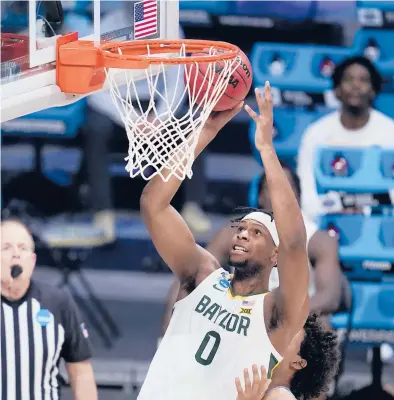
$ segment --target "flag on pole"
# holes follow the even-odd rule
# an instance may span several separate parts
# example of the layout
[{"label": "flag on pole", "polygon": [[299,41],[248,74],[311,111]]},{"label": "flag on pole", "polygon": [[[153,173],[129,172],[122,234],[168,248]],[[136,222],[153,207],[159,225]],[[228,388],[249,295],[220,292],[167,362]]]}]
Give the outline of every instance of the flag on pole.
[{"label": "flag on pole", "polygon": [[140,39],[158,33],[158,4],[157,0],[144,0],[134,4],[134,39]]}]

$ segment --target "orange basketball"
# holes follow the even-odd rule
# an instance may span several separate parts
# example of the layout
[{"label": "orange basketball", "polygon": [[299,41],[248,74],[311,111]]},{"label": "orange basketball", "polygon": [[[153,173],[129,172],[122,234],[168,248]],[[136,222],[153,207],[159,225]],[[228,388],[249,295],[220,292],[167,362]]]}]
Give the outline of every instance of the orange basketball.
[{"label": "orange basketball", "polygon": [[[230,77],[227,84],[226,90],[213,109],[215,111],[223,111],[231,109],[238,105],[242,101],[244,100],[250,90],[253,78],[251,65],[249,59],[241,50],[236,62],[241,58],[241,63],[235,70]],[[214,77],[210,86],[208,79],[204,79],[209,63],[199,62],[197,69],[196,64],[187,64],[185,67],[187,71],[185,71],[185,83],[189,86],[190,92],[194,97],[194,90],[196,93],[196,100],[198,104],[200,104],[206,92],[213,89],[217,81],[224,66],[224,61],[216,62]],[[208,51],[201,53],[193,53],[192,56],[200,56],[204,54],[209,54]],[[190,78],[186,80],[186,74],[190,74]]]}]

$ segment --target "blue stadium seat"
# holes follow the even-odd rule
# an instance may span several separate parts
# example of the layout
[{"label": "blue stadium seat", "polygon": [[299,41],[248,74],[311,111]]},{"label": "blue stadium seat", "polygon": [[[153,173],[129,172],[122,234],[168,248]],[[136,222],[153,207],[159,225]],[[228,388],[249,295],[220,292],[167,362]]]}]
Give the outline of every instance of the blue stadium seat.
[{"label": "blue stadium seat", "polygon": [[[21,31],[27,29],[29,25],[28,16],[28,12],[20,12],[14,9],[16,5],[11,2],[1,2],[1,31],[4,32],[16,33]],[[23,4],[21,8],[23,9]]]},{"label": "blue stadium seat", "polygon": [[[367,148],[325,147],[318,149],[314,169],[318,194],[323,194],[329,191],[341,191],[353,193],[386,193],[394,188],[394,176],[393,172],[394,158],[394,150],[386,150],[376,146]],[[348,161],[348,176],[335,176],[331,171],[331,162],[338,156],[342,156]]]},{"label": "blue stadium seat", "polygon": [[[70,149],[65,150],[41,148],[37,145],[37,141],[42,141],[39,143],[45,143],[46,139],[57,139],[62,141],[76,137],[81,126],[85,122],[86,99],[82,99],[77,102],[63,107],[50,108],[12,120],[2,123],[2,135],[25,137],[27,140],[33,138],[33,144],[35,144],[35,157],[40,158],[40,171],[49,178],[60,185],[69,185],[73,175],[79,167],[81,160],[81,153]],[[14,169],[30,170],[34,159],[29,153],[16,151],[16,157],[12,157],[12,150],[8,157],[6,152],[6,156],[2,163],[2,167],[6,170],[16,170]]]},{"label": "blue stadium seat", "polygon": [[[284,90],[315,92],[321,93],[331,89],[331,79],[320,75],[319,64],[327,55],[336,64],[340,62],[344,59],[352,55],[352,49],[348,48],[342,48],[331,46],[296,45],[273,43],[256,43],[252,49],[250,57],[251,62],[254,73],[254,85],[259,86],[264,85],[265,81],[269,80],[272,86]],[[274,75],[270,73],[270,65],[275,55],[282,59],[285,65],[285,71],[283,75]]]},{"label": "blue stadium seat", "polygon": [[[394,346],[394,283],[392,278],[385,279],[382,271],[370,270],[365,269],[363,274],[360,270],[356,274],[346,273],[350,284],[352,295],[352,306],[350,311],[331,315],[330,322],[333,328],[337,331],[342,342],[343,362],[344,362],[347,348],[349,344],[353,346],[373,347],[374,351],[371,365],[372,381],[371,385],[363,388],[353,394],[354,398],[371,398],[371,392],[378,398],[390,398],[383,395],[384,391],[382,387],[382,362],[380,356],[380,345],[384,343],[390,343]],[[391,258],[384,261],[394,263],[394,244],[391,239]],[[394,239],[393,224],[393,217],[390,218],[390,235]],[[340,260],[343,257],[340,245]],[[371,232],[370,237],[374,236],[377,232]],[[335,381],[337,385],[340,374]],[[365,249],[369,248],[368,242]],[[343,364],[340,373],[343,371]]]},{"label": "blue stadium seat", "polygon": [[[251,61],[254,72],[254,87],[263,86],[266,80],[270,81],[272,86],[281,90],[317,93],[324,93],[332,89],[331,79],[320,76],[318,72],[320,62],[325,56],[329,56],[335,63],[355,54],[355,49],[334,47],[264,43],[256,43],[251,52]],[[314,111],[307,110],[300,107],[276,107],[274,111],[274,117],[277,136],[275,137],[274,142],[279,157],[285,159],[290,165],[295,166],[298,149],[302,135],[309,124],[320,118],[332,110],[327,107],[336,107],[335,103],[325,107],[316,107]],[[376,98],[375,108],[394,119],[394,93],[382,93]],[[286,70],[283,75],[279,76],[272,75],[269,70],[272,58],[276,54],[284,60]],[[255,126],[252,120],[249,126],[249,136],[253,154],[257,162],[261,163],[260,157],[254,146],[254,138]],[[377,65],[388,65],[391,61],[383,61]],[[392,82],[394,90],[394,79]]]},{"label": "blue stadium seat", "polygon": [[[393,305],[394,285],[392,278],[394,271],[394,214],[386,215],[380,214],[367,216],[360,214],[327,214],[319,218],[319,229],[337,231],[339,242],[339,257],[351,286],[353,306],[350,312],[333,315],[330,320],[333,327],[344,334],[344,352],[348,343],[378,348],[383,343],[394,343],[394,309]],[[315,167],[315,175],[319,193],[323,193],[329,190],[353,193],[380,193],[394,187],[394,178],[392,174],[392,166],[394,162],[394,151],[384,150],[377,147],[363,149],[345,148],[323,148],[318,151]],[[338,151],[349,161],[349,177],[339,177],[331,176],[330,169],[331,161]],[[379,357],[372,363],[373,389],[381,389],[381,361]],[[361,389],[368,391],[371,387]],[[379,350],[373,354],[379,354]]]},{"label": "blue stadium seat", "polygon": [[350,334],[350,342],[362,345],[379,345],[383,343],[390,343],[394,344],[394,336],[392,333],[394,330],[394,282],[351,282],[354,306],[354,310],[352,314],[346,313],[340,313],[331,317],[331,323],[334,328],[340,331],[345,331],[351,322],[352,330]]},{"label": "blue stadium seat", "polygon": [[[355,35],[353,48],[345,48],[330,46],[298,45],[275,43],[255,43],[250,54],[250,59],[254,74],[254,86],[263,86],[268,79],[272,86],[282,90],[322,93],[332,89],[331,78],[322,76],[319,71],[320,64],[326,56],[336,64],[349,57],[363,54],[369,38],[374,36],[381,48],[381,58],[374,63],[386,81],[385,91],[394,92],[394,48],[393,43],[394,31],[360,30]],[[284,62],[284,73],[277,75],[269,70],[274,57],[278,57]]]},{"label": "blue stadium seat", "polygon": [[374,215],[367,217],[363,215],[344,215],[328,214],[320,217],[319,221],[319,225],[322,230],[332,229],[334,226],[337,231],[339,238],[339,256],[344,266],[349,267],[348,276],[353,279],[357,279],[368,278],[369,280],[380,279],[387,272],[391,270],[391,262],[394,266],[394,217],[390,216]]},{"label": "blue stadium seat", "polygon": [[[274,122],[276,133],[274,140],[274,144],[279,158],[285,160],[294,167],[299,145],[303,134],[308,126],[312,123],[326,114],[329,110],[317,110],[311,111],[298,108],[274,108]],[[261,159],[254,145],[255,125],[254,121],[251,121],[249,127],[249,138],[252,148],[253,153],[257,161],[261,164]]]},{"label": "blue stadium seat", "polygon": [[359,29],[355,35],[353,45],[354,52],[358,54],[363,54],[367,46],[370,39],[374,40],[379,48],[380,52],[380,55],[374,62],[383,77],[387,82],[385,85],[385,90],[392,92],[394,91],[394,45],[393,47],[394,39],[394,31],[389,29],[385,30],[369,29]]},{"label": "blue stadium seat", "polygon": [[302,21],[313,16],[314,12],[316,9],[316,1],[287,1],[286,3],[274,1],[266,1],[262,2],[246,1],[233,1],[237,15],[256,16],[262,16],[268,18],[290,21]]},{"label": "blue stadium seat", "polygon": [[216,15],[224,15],[231,14],[231,9],[233,9],[233,1],[219,1],[215,2],[211,1],[179,0],[179,10],[194,10],[199,11],[197,10],[205,11],[211,14]]},{"label": "blue stadium seat", "polygon": [[378,9],[384,11],[394,11],[394,2],[385,0],[386,1],[372,0],[357,0],[356,5],[357,8],[367,8]]},{"label": "blue stadium seat", "polygon": [[288,1],[284,2],[272,1],[259,1],[261,2],[251,1],[237,0],[233,2],[235,9],[237,15],[258,16],[269,18],[276,20],[295,21],[302,21],[309,20],[338,22],[338,20],[350,20],[354,19],[355,13],[355,5],[351,2],[325,2],[313,0],[314,1]]},{"label": "blue stadium seat", "polygon": [[258,208],[259,206],[259,199],[258,201],[259,195],[259,183],[261,179],[262,173],[258,173],[257,175],[253,177],[249,184],[248,197],[248,205],[249,207]]},{"label": "blue stadium seat", "polygon": [[393,44],[394,36],[394,32],[391,30],[362,29],[359,29],[356,33],[353,40],[353,47],[356,52],[362,54],[368,45],[369,40],[375,40],[380,49],[380,57],[376,62],[383,63],[394,60],[394,48]]},{"label": "blue stadium seat", "polygon": [[2,135],[10,135],[36,137],[46,137],[72,138],[77,135],[78,130],[85,120],[85,112],[87,103],[85,98],[67,106],[50,108],[34,113],[19,117],[19,118],[2,123]]},{"label": "blue stadium seat", "polygon": [[374,106],[376,109],[393,119],[394,119],[394,93],[382,93],[376,98]]}]

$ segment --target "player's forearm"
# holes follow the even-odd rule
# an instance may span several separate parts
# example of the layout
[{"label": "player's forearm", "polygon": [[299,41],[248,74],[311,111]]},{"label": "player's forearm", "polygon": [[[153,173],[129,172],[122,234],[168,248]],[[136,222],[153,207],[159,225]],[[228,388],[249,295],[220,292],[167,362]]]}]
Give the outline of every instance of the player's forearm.
[{"label": "player's forearm", "polygon": [[273,146],[267,145],[260,153],[262,161],[264,166],[267,182],[270,197],[276,225],[280,241],[280,244],[283,249],[306,248],[306,233],[303,219],[299,205],[288,179],[279,161]]},{"label": "player's forearm", "polygon": [[310,302],[310,313],[333,314],[338,310],[340,302],[340,291],[335,290],[333,291],[328,289],[324,289],[311,297]]}]

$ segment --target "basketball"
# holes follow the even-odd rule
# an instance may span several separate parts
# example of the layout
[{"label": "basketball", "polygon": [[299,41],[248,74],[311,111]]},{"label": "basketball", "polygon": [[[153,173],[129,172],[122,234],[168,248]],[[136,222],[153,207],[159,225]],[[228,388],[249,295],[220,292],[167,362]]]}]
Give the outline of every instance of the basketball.
[{"label": "basketball", "polygon": [[[250,90],[253,78],[251,65],[247,56],[240,50],[236,63],[241,57],[241,63],[235,70],[230,77],[227,84],[226,90],[213,109],[213,111],[223,111],[231,109],[237,106],[240,102],[244,100]],[[224,60],[216,63],[214,76],[211,84],[211,86],[206,78],[204,78],[210,63],[199,62],[197,67],[195,64],[189,64],[185,66],[185,84],[189,86],[190,92],[199,104],[203,98],[205,94],[208,90],[212,90],[224,66]],[[193,53],[192,56],[201,56],[205,54],[210,54],[208,52]],[[186,78],[186,72],[190,75],[188,80]],[[194,96],[194,90],[199,93]]]}]

